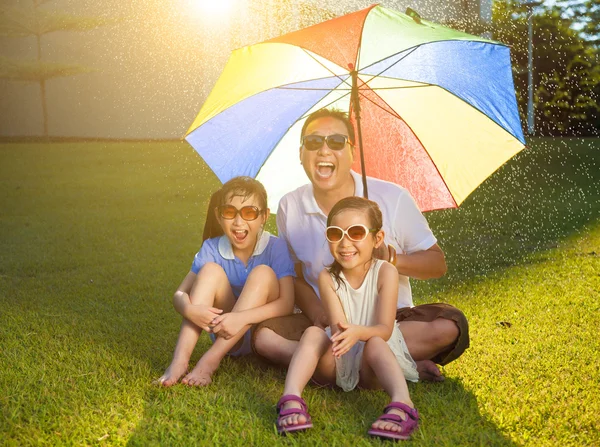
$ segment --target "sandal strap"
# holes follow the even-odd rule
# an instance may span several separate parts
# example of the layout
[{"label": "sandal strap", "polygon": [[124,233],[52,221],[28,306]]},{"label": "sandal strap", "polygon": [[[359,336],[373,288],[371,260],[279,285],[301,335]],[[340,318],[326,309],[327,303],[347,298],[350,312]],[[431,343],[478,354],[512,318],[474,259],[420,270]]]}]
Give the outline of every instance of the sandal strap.
[{"label": "sandal strap", "polygon": [[288,408],[290,409],[282,410],[279,414],[279,419],[292,415],[293,415],[297,414],[305,416],[309,421],[311,419],[310,415],[305,411],[303,409],[295,408]]},{"label": "sandal strap", "polygon": [[299,403],[301,405],[302,409],[306,414],[308,410],[308,408],[306,403],[300,396],[289,394],[281,397],[277,404],[277,412],[280,412],[281,407],[286,403],[292,401]]},{"label": "sandal strap", "polygon": [[395,414],[383,414],[376,420],[385,421],[389,421],[394,422],[400,424],[405,421],[399,415]]},{"label": "sandal strap", "polygon": [[392,409],[396,409],[402,411],[410,418],[416,421],[420,418],[416,408],[412,408],[406,404],[401,402],[392,402],[384,408],[384,413],[387,413]]}]

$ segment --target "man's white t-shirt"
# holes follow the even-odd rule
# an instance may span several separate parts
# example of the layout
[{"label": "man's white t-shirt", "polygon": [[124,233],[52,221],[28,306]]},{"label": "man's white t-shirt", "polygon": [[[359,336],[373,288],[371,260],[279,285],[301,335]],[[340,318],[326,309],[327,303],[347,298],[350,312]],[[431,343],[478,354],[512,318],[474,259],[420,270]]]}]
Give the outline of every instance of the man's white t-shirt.
[{"label": "man's white t-shirt", "polygon": [[[318,278],[321,271],[333,261],[325,235],[327,217],[320,209],[314,197],[312,184],[307,184],[285,195],[280,201],[276,219],[279,236],[287,241],[294,262],[301,262],[305,280],[310,284],[319,297]],[[382,211],[385,243],[393,245],[399,254],[408,254],[429,249],[437,242],[426,220],[407,190],[395,184],[367,176],[369,199],[377,203]],[[412,307],[413,303],[409,278],[400,274],[400,281],[397,308]],[[355,196],[363,196],[363,188],[361,175],[351,171],[355,186]]]}]

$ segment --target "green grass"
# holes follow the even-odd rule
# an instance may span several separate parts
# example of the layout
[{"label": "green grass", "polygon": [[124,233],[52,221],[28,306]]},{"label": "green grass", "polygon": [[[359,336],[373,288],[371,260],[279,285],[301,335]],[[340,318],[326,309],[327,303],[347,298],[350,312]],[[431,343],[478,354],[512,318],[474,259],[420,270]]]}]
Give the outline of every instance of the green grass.
[{"label": "green grass", "polygon": [[[200,241],[209,194],[218,182],[190,147],[183,143],[0,144],[0,445],[273,445],[384,445],[365,436],[367,427],[387,402],[384,392],[350,392],[311,388],[305,393],[316,427],[310,432],[282,440],[274,431],[275,404],[283,388],[284,373],[253,358],[224,361],[210,388],[190,389],[179,385],[165,390],[150,384],[169,364],[181,321],[170,305],[171,295],[189,268]],[[441,384],[410,384],[411,395],[423,418],[412,445],[444,446],[485,445],[579,446],[600,444],[600,357],[600,139],[550,140],[538,140],[489,179],[460,208],[426,215],[448,257],[449,273],[440,280],[413,283],[416,302],[446,301],[459,307],[470,317],[472,347],[457,361],[445,367],[446,381]],[[203,337],[192,361],[196,361],[209,344]]]}]

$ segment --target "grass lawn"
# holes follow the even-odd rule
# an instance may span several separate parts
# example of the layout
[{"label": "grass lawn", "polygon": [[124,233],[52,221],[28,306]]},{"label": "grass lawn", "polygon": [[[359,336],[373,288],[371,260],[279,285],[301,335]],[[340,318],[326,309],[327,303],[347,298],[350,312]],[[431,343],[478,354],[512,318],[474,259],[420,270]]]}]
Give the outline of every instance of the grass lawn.
[{"label": "grass lawn", "polygon": [[[0,145],[0,445],[38,445],[380,445],[366,436],[367,427],[380,413],[387,400],[384,392],[344,392],[310,387],[305,393],[316,427],[309,432],[285,439],[275,434],[275,405],[283,389],[284,373],[252,357],[240,360],[225,359],[211,386],[197,390],[178,385],[165,390],[151,384],[169,364],[181,321],[171,306],[171,295],[187,272],[200,243],[208,198],[218,181],[186,143],[31,143]],[[449,274],[436,281],[412,281],[416,303],[446,301],[461,308],[471,321],[471,348],[457,361],[445,367],[446,382],[409,384],[411,395],[423,418],[411,446],[600,445],[600,139],[539,139],[485,182],[460,208],[426,215],[448,258]],[[203,335],[192,361],[196,361],[209,344]]]}]

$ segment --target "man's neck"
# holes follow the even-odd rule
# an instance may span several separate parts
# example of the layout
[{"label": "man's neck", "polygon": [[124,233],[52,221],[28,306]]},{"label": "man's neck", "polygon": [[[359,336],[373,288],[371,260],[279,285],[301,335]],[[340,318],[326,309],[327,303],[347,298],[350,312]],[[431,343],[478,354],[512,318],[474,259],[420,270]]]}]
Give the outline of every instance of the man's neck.
[{"label": "man's neck", "polygon": [[335,204],[340,200],[354,195],[355,191],[354,179],[351,174],[348,174],[348,181],[343,184],[341,188],[325,191],[319,190],[313,187],[313,194],[318,206],[323,212],[327,216]]}]

